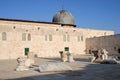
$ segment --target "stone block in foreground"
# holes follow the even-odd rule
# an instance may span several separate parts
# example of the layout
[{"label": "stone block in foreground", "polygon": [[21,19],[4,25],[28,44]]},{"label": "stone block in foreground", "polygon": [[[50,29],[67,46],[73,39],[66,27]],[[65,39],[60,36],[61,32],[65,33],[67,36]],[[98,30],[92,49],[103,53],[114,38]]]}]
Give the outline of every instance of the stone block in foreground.
[{"label": "stone block in foreground", "polygon": [[72,71],[72,68],[69,66],[63,63],[51,63],[49,64],[44,64],[39,66],[39,71],[42,72],[56,72],[61,71],[59,72],[64,71]]}]

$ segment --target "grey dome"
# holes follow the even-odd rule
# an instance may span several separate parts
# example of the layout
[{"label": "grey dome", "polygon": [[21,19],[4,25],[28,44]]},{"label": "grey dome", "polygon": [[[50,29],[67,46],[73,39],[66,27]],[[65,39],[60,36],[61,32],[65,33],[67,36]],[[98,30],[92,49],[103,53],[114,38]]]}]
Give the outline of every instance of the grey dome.
[{"label": "grey dome", "polygon": [[61,10],[55,14],[52,21],[53,22],[64,24],[70,24],[74,25],[74,19],[71,13],[65,10]]}]

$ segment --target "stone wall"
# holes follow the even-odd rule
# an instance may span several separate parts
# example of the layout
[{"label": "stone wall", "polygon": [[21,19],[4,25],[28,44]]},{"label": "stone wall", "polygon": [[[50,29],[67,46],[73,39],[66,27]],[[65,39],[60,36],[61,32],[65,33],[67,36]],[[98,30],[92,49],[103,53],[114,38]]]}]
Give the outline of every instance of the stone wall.
[{"label": "stone wall", "polygon": [[[0,20],[0,55],[0,59],[15,59],[20,56],[25,56],[25,48],[28,48],[29,50],[29,52],[33,52],[39,57],[56,57],[60,56],[59,51],[64,51],[66,46],[68,49],[69,47],[69,51],[75,55],[85,54],[86,52],[86,38],[88,38],[98,36],[104,36],[114,34],[114,32],[113,31],[97,30],[92,29],[76,28],[72,27],[68,25],[53,24],[45,23],[28,22],[20,21],[1,20]],[[2,33],[5,32],[6,34],[6,40],[2,40]],[[26,34],[25,39],[26,37],[26,40],[22,40],[22,36],[24,32]],[[30,37],[30,40],[27,38]]]},{"label": "stone wall", "polygon": [[[108,49],[106,50],[110,53],[108,54],[117,54],[118,53],[118,49],[120,49],[120,43],[119,45],[120,41],[120,34],[115,34],[117,35],[104,36],[98,37],[90,38],[86,40],[86,45],[87,43],[86,47],[88,51],[93,49],[98,49],[103,48]],[[89,53],[90,52],[88,52],[88,53]]]}]

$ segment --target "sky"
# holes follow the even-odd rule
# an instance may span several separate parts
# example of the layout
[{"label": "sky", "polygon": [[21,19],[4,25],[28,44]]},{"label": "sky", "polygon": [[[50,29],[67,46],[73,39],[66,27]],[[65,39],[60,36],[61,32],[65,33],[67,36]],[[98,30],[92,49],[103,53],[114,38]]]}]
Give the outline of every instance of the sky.
[{"label": "sky", "polygon": [[94,29],[107,30],[111,30],[115,31],[115,34],[120,34],[120,0],[0,0],[0,18],[18,19],[26,20],[43,21],[48,22],[52,22],[52,19],[55,14],[62,9],[69,11],[74,17],[75,21],[75,25],[76,23],[77,27],[86,28]]}]

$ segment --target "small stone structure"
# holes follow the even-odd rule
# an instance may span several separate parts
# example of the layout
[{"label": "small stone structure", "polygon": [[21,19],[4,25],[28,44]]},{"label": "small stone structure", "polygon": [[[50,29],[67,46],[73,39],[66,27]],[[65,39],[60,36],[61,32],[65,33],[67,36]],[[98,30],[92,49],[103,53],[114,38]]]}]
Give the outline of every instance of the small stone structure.
[{"label": "small stone structure", "polygon": [[108,58],[108,54],[107,56],[108,52],[106,49],[101,49],[102,59],[103,60],[107,60]]},{"label": "small stone structure", "polygon": [[16,69],[16,71],[20,71],[29,70],[29,68],[33,63],[34,65],[34,56],[33,52],[29,52],[26,59],[26,57],[21,57],[17,58],[18,65]]},{"label": "small stone structure", "polygon": [[75,60],[74,61],[72,53],[68,52],[66,52],[68,60],[68,62],[74,62]]},{"label": "small stone structure", "polygon": [[34,60],[34,53],[33,52],[29,52],[27,56],[28,59],[30,59],[30,63],[31,65],[35,63]]},{"label": "small stone structure", "polygon": [[90,58],[90,61],[93,62],[99,63],[102,64],[118,64],[118,63],[117,59],[113,57],[108,59],[108,51],[107,50],[102,48],[103,49],[97,50],[99,51],[95,53],[93,57]]},{"label": "small stone structure", "polygon": [[71,54],[69,51],[62,52],[64,51],[61,51],[59,52],[62,60],[64,62],[68,61],[69,62],[74,62],[75,60],[73,58],[72,52]]},{"label": "small stone structure", "polygon": [[17,58],[17,60],[18,64],[15,70],[18,71],[22,71],[29,70],[28,65],[29,67],[29,60],[26,60],[28,59],[24,57],[21,57]]},{"label": "small stone structure", "polygon": [[61,58],[63,62],[66,62],[67,60],[67,54],[65,52],[61,51],[59,52],[60,54]]},{"label": "small stone structure", "polygon": [[100,61],[101,55],[100,50],[93,50],[92,53],[93,53],[93,57],[90,58],[90,62],[94,62],[99,59]]},{"label": "small stone structure", "polygon": [[108,51],[107,50],[102,48],[102,49],[97,50],[92,52],[94,56],[90,58],[90,62],[97,62],[95,61],[99,62],[103,60],[107,60],[108,58]]}]

